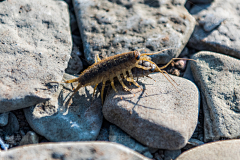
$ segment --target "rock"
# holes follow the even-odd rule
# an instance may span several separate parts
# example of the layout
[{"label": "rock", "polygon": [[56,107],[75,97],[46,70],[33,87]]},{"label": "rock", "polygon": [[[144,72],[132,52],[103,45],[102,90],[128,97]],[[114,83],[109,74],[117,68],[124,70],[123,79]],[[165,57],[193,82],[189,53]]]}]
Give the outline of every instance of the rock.
[{"label": "rock", "polygon": [[200,50],[206,50],[221,53],[235,57],[240,59],[240,46],[238,45],[240,42],[240,32],[238,26],[240,25],[239,16],[240,12],[239,9],[239,5],[236,5],[236,0],[231,0],[227,2],[223,0],[217,0],[210,4],[200,5],[194,6],[190,11],[198,22],[192,35],[188,43],[188,46]]},{"label": "rock", "polygon": [[154,158],[157,160],[163,160],[164,158],[164,150],[157,150],[159,151],[154,154]]},{"label": "rock", "polygon": [[205,143],[197,139],[191,138],[188,142],[187,144],[183,149],[187,150],[193,148],[204,144]]},{"label": "rock", "polygon": [[240,136],[240,78],[239,69],[240,71],[240,60],[224,55],[216,53],[204,51],[196,54],[192,57],[198,62],[196,63],[191,63],[191,67],[194,78],[201,91],[202,95],[203,108],[204,114],[204,141],[218,140],[221,138],[236,138]]},{"label": "rock", "polygon": [[186,67],[186,69],[184,73],[183,77],[193,82],[194,83],[195,83],[194,78],[192,74],[190,63],[196,63],[194,62],[189,62]]},{"label": "rock", "polygon": [[5,113],[0,114],[0,126],[6,126],[8,122],[8,116],[9,118],[8,114],[9,116],[9,112],[5,112]]},{"label": "rock", "polygon": [[240,144],[240,140],[224,140],[226,141],[221,141],[210,143],[205,144],[187,151],[180,155],[176,160],[193,160],[191,159],[198,160],[203,160],[201,159],[208,160],[239,160],[240,158],[240,147],[239,149]]},{"label": "rock", "polygon": [[181,153],[181,152],[180,148],[179,150],[165,150],[164,153],[164,160],[173,160],[177,158]]},{"label": "rock", "polygon": [[86,0],[74,0],[73,5],[75,9],[75,13],[82,39],[84,48],[84,54],[88,63],[93,65],[95,55],[98,54],[103,58],[108,57],[113,55],[138,49],[145,48],[147,52],[156,52],[163,49],[170,48],[171,49],[161,54],[155,55],[152,56],[154,62],[164,64],[174,57],[177,57],[181,52],[188,41],[189,38],[193,31],[195,24],[195,20],[187,11],[184,6],[185,1],[173,1],[169,0],[161,1],[151,1],[147,0],[143,1],[128,1],[122,0],[118,1],[100,0],[102,1]]},{"label": "rock", "polygon": [[[72,89],[72,84],[63,84],[63,86],[60,86],[59,91],[55,94],[51,100],[25,109],[24,110],[25,115],[28,122],[35,132],[43,136],[50,141],[78,141],[95,140],[99,133],[102,124],[101,101],[99,94],[95,94],[94,100],[92,96],[93,90],[92,86],[83,87],[75,94],[73,98],[73,102],[70,107],[64,107],[68,105],[68,99],[72,93],[71,91]],[[69,80],[77,77],[66,74],[64,74],[64,79]],[[77,83],[73,83],[73,87],[76,88]]]},{"label": "rock", "polygon": [[27,107],[42,102],[47,101],[56,90],[46,86],[46,82],[53,81],[60,81],[66,67],[70,56],[72,43],[70,33],[68,7],[65,2],[61,1],[45,0],[38,1],[24,0],[13,0],[9,1],[4,1],[0,3],[0,33],[1,37],[0,44],[0,106],[0,113]]},{"label": "rock", "polygon": [[122,86],[116,84],[117,93],[113,90],[110,91],[105,100],[103,107],[103,114],[106,119],[119,127],[132,137],[143,144],[155,148],[170,149],[172,150],[181,148],[186,145],[196,127],[199,107],[199,95],[198,90],[194,84],[187,80],[182,78],[171,76],[177,84],[181,84],[176,89],[161,73],[160,73],[150,75],[156,82],[151,79],[142,78],[138,83],[143,86],[143,90],[132,85],[130,86],[131,92],[124,91]]},{"label": "rock", "polygon": [[3,127],[3,131],[6,133],[4,134],[11,135],[19,130],[19,123],[17,118],[13,113],[9,112],[9,116],[8,123],[7,125]]},{"label": "rock", "polygon": [[109,131],[105,128],[101,128],[101,129],[97,138],[97,141],[109,141]]},{"label": "rock", "polygon": [[144,146],[136,141],[132,138],[126,133],[116,126],[115,125],[111,125],[110,127],[109,136],[109,141],[118,143],[123,144],[123,145],[132,149],[135,151],[136,151],[144,155],[149,158],[153,158],[153,157],[149,151],[148,147]]},{"label": "rock", "polygon": [[69,61],[68,66],[65,71],[67,72],[65,73],[74,74],[79,74],[82,69],[83,69],[83,65],[81,59],[80,60],[79,55],[81,55],[81,54],[78,48],[74,43],[73,46],[73,47],[70,60]]},{"label": "rock", "polygon": [[213,2],[213,0],[187,0],[192,3],[202,4],[209,3]]},{"label": "rock", "polygon": [[37,134],[34,132],[31,131],[27,132],[27,133],[22,139],[20,142],[19,146],[24,145],[32,144],[36,144],[39,143],[39,138]]},{"label": "rock", "polygon": [[46,143],[35,145],[31,145],[19,147],[13,149],[6,152],[0,152],[0,157],[4,160],[15,160],[36,159],[41,160],[72,159],[89,159],[100,160],[105,159],[124,160],[128,159],[129,160],[151,160],[145,157],[134,151],[122,145],[116,143],[104,142],[66,142],[64,143]]}]

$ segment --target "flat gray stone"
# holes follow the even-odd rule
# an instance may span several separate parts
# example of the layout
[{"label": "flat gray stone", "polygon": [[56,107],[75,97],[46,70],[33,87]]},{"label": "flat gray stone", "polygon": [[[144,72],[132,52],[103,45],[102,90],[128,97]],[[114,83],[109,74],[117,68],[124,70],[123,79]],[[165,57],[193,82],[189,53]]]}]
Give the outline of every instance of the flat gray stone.
[{"label": "flat gray stone", "polygon": [[204,160],[239,160],[240,158],[240,140],[224,140],[226,141],[221,141],[209,143],[202,145],[193,149],[187,151],[180,155],[176,160]]},{"label": "flat gray stone", "polygon": [[203,104],[204,118],[204,141],[217,140],[221,138],[236,138],[240,136],[240,78],[240,60],[224,55],[212,52],[203,51],[196,54],[191,58],[197,59],[197,63],[191,63],[191,67],[194,78],[197,85],[201,91]]},{"label": "flat gray stone", "polygon": [[68,62],[71,52],[72,42],[70,33],[68,7],[65,2],[61,1],[45,0],[38,1],[24,0],[12,0],[10,1],[4,1],[0,3],[0,53],[0,113],[27,107],[48,100],[55,91],[54,87],[51,89],[44,85],[50,81],[60,81]]},{"label": "flat gray stone", "polygon": [[[44,103],[36,104],[38,105],[30,107],[24,109],[25,116],[28,122],[35,132],[43,136],[50,141],[77,141],[96,140],[100,130],[102,124],[101,101],[100,94],[95,94],[94,99],[92,96],[93,90],[93,86],[82,87],[74,96],[72,100],[73,102],[69,108],[67,106],[68,103],[64,103],[69,100],[70,95],[72,95],[72,85],[76,89],[77,83],[67,84],[60,85],[58,92],[56,92],[52,99]],[[72,79],[77,77],[66,74],[64,74],[64,79],[67,80]]]},{"label": "flat gray stone", "polygon": [[[199,95],[197,87],[191,82],[185,79],[173,76],[170,76],[180,85],[174,88],[168,80],[160,73],[150,75],[156,82],[151,79],[143,78],[138,83],[145,89],[137,88],[133,85],[129,86],[131,92],[124,91],[122,87],[116,84],[117,93],[113,90],[110,91],[105,100],[103,107],[103,114],[106,119],[119,127],[139,142],[150,147],[174,150],[184,147],[193,133],[197,124],[199,105]],[[179,92],[175,89],[179,89]]]},{"label": "flat gray stone", "polygon": [[180,0],[176,1],[168,0],[163,1],[135,0],[128,1],[122,0],[117,1],[111,0],[103,0],[99,1],[89,0],[74,0],[73,3],[83,43],[85,58],[89,64],[93,64],[94,62],[95,55],[98,54],[102,57],[108,57],[113,55],[138,49],[145,48],[147,52],[153,53],[166,48],[173,48],[164,52],[164,53],[152,56],[154,62],[161,64],[167,63],[170,59],[179,55],[188,41],[193,31],[195,24],[195,20],[184,7],[185,0]]},{"label": "flat gray stone", "polygon": [[5,152],[0,152],[0,156],[2,160],[20,160],[33,159],[44,160],[69,159],[74,160],[81,159],[88,160],[86,159],[103,160],[150,160],[149,158],[145,157],[138,153],[122,145],[116,143],[104,142],[67,142],[65,143],[49,143],[34,145],[29,145],[15,148]]},{"label": "flat gray stone", "polygon": [[239,17],[240,12],[239,7],[235,0],[230,0],[226,2],[225,0],[214,0],[211,4],[205,5],[195,5],[189,12],[194,16],[198,23],[196,26],[194,31],[188,43],[188,46],[200,50],[206,50],[225,54],[233,57],[240,58],[240,46],[238,45],[240,42],[240,32],[239,28],[240,24]]}]

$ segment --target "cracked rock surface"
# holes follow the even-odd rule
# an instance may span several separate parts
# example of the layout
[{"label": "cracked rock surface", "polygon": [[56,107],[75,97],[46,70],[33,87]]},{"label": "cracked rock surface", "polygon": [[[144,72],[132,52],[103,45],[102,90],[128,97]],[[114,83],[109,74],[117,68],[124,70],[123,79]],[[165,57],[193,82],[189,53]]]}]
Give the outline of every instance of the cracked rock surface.
[{"label": "cracked rock surface", "polygon": [[68,7],[64,1],[48,1],[44,0],[40,1],[20,0],[12,0],[10,1],[5,1],[0,3],[0,74],[0,113],[27,107],[48,100],[56,90],[53,88],[48,88],[45,84],[49,81],[60,81],[67,65],[71,52],[72,42],[70,33]]},{"label": "cracked rock surface", "polygon": [[74,0],[73,3],[83,43],[85,57],[89,64],[93,64],[94,62],[95,55],[98,54],[102,57],[108,57],[112,55],[144,48],[146,52],[151,52],[151,53],[168,48],[173,48],[163,53],[152,56],[154,62],[161,64],[168,62],[171,58],[176,57],[180,54],[193,31],[195,24],[195,20],[188,12],[183,5],[186,1],[176,1],[172,2],[171,0],[161,1],[145,1],[141,0],[131,1],[118,0],[120,1],[106,0],[97,1],[91,0]]}]

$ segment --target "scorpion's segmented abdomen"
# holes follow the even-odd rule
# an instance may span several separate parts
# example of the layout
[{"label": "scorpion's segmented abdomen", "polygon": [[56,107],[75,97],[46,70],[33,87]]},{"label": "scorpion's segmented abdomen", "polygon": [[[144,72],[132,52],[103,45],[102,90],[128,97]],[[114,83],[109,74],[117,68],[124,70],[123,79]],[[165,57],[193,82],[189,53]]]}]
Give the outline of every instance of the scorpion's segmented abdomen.
[{"label": "scorpion's segmented abdomen", "polygon": [[94,64],[89,68],[84,71],[79,77],[79,82],[83,85],[87,84],[91,84],[93,85],[101,82],[102,80],[102,79],[110,77],[113,74],[115,74],[122,71],[123,70],[128,70],[130,69],[135,65],[136,61],[134,54],[134,52],[126,52],[128,53],[124,53],[109,57],[98,62]]}]

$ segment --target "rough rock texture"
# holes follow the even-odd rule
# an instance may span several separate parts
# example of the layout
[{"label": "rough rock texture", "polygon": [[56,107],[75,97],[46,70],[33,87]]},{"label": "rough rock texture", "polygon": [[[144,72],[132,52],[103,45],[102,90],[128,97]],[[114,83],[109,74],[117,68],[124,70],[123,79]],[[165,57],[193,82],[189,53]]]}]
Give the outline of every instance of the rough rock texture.
[{"label": "rough rock texture", "polygon": [[144,78],[138,82],[145,89],[137,88],[132,85],[128,87],[132,89],[130,93],[123,90],[122,86],[116,85],[117,95],[114,90],[110,91],[105,100],[103,107],[103,113],[105,118],[119,127],[135,139],[143,144],[154,148],[171,149],[178,149],[186,145],[196,127],[199,107],[199,95],[198,90],[192,82],[182,78],[171,76],[179,85],[177,88],[179,93],[161,73],[153,74],[151,76],[156,82],[151,79]]},{"label": "rough rock texture", "polygon": [[[27,120],[31,127],[39,134],[43,136],[47,139],[51,141],[68,141],[95,140],[99,133],[102,124],[101,101],[99,94],[95,94],[94,98],[92,97],[93,89],[91,86],[83,87],[75,94],[73,98],[73,102],[70,107],[66,107],[69,101],[69,97],[74,92],[71,92],[72,88],[72,84],[63,84],[55,94],[51,100],[44,103],[41,103],[31,107],[24,109],[24,112]],[[72,79],[77,77],[71,76],[65,73],[63,78],[67,80]],[[73,83],[73,87],[76,88],[77,83]]]},{"label": "rough rock texture", "polygon": [[205,50],[212,51],[229,55],[235,57],[240,58],[240,45],[239,47],[240,39],[240,29],[239,31],[240,22],[239,13],[240,15],[239,4],[234,0],[228,0],[227,2],[224,0],[216,0],[210,4],[200,5],[196,5],[189,11],[196,19],[198,23],[196,26],[194,31],[189,41],[188,45],[193,48],[200,50]]},{"label": "rough rock texture", "polygon": [[240,158],[240,140],[228,140],[226,141],[221,141],[205,144],[190,150],[185,152],[179,156],[176,160],[204,160],[239,160]]},{"label": "rough rock texture", "polygon": [[69,159],[73,160],[77,160],[81,159],[88,160],[92,159],[97,160],[151,160],[145,157],[134,151],[122,145],[116,143],[104,142],[68,142],[66,143],[52,143],[24,146],[15,148],[10,150],[6,152],[0,152],[0,156],[2,160],[19,160],[34,159],[43,160]]},{"label": "rough rock texture", "polygon": [[187,11],[184,6],[185,1],[183,0],[176,1],[168,0],[163,1],[137,0],[132,0],[128,1],[122,0],[103,0],[99,1],[89,0],[74,0],[73,3],[84,47],[84,54],[89,64],[93,64],[94,62],[95,55],[98,54],[102,57],[108,57],[113,55],[138,49],[145,48],[147,52],[155,52],[167,48],[174,48],[161,54],[152,56],[154,61],[159,64],[168,62],[170,59],[179,55],[186,44],[193,31],[195,24],[195,20]]},{"label": "rough rock texture", "polygon": [[54,80],[60,81],[67,65],[72,45],[70,32],[69,21],[68,7],[65,2],[61,1],[43,0],[39,1],[21,0],[12,0],[10,1],[4,1],[0,3],[0,74],[0,113],[27,107],[48,100],[53,92],[55,91],[54,88],[50,89],[44,85],[46,82]]},{"label": "rough rock texture", "polygon": [[240,78],[240,60],[224,55],[216,53],[203,51],[198,53],[192,57],[197,60],[197,63],[191,63],[191,67],[194,78],[197,85],[201,91],[202,95],[203,106],[204,114],[204,141],[215,140],[222,138],[236,138],[240,136]]}]

